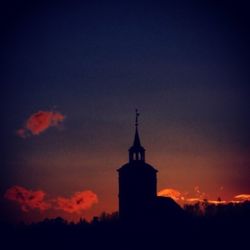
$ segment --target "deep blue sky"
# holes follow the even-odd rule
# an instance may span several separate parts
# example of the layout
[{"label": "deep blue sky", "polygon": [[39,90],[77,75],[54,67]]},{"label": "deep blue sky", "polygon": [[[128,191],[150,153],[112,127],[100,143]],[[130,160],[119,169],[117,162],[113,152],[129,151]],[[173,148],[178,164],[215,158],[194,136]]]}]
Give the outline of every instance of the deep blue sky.
[{"label": "deep blue sky", "polygon": [[[173,186],[187,191],[196,185],[202,186],[208,192],[214,194],[219,186],[227,188],[229,193],[249,192],[249,148],[250,129],[249,102],[249,58],[250,54],[249,7],[246,1],[90,1],[6,1],[1,7],[1,115],[2,119],[0,135],[1,159],[1,194],[10,186],[18,184],[35,189],[39,187],[51,192],[68,194],[81,188],[87,188],[95,190],[101,198],[101,209],[116,209],[116,169],[127,160],[127,149],[132,141],[133,130],[134,108],[141,110],[141,125],[140,129],[144,146],[148,149],[147,160],[159,169],[159,187]],[[20,128],[30,115],[40,110],[52,110],[53,108],[66,116],[63,129],[57,130],[53,128],[40,135],[23,140],[15,135],[15,131]],[[189,179],[185,174],[187,170],[192,172]],[[107,199],[113,206],[105,206]]]}]

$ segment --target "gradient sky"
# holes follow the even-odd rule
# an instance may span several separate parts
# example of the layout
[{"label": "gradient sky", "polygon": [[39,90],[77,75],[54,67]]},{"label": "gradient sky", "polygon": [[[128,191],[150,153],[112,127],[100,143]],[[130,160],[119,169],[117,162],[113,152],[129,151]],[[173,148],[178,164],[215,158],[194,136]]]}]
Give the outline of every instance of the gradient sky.
[{"label": "gradient sky", "polygon": [[[173,188],[193,195],[196,185],[212,200],[220,196],[224,199],[232,199],[235,195],[250,192],[250,118],[249,114],[250,100],[249,69],[250,19],[248,1],[130,1],[20,1],[2,2],[1,15],[1,96],[0,165],[0,189],[1,217],[10,220],[35,220],[50,216],[61,215],[68,219],[97,215],[103,211],[117,211],[117,169],[128,160],[128,149],[132,142],[134,133],[134,111],[137,107],[140,112],[140,134],[142,143],[146,150],[146,160],[158,169],[158,189]],[[59,196],[70,197],[76,192],[90,190],[98,196],[98,203],[78,214],[61,212],[56,210],[23,212],[12,202],[4,198],[5,191],[16,184],[31,190],[43,190],[49,200]],[[60,126],[53,126],[38,134],[23,139],[15,133],[24,126],[27,119],[39,111],[49,111],[58,112],[66,117]]]}]

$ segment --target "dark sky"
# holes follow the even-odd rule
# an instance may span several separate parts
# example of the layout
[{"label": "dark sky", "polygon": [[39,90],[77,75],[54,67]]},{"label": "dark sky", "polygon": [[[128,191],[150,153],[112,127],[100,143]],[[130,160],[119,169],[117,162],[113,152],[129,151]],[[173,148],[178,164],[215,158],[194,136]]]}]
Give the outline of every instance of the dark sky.
[{"label": "dark sky", "polygon": [[[127,161],[127,150],[132,143],[134,131],[134,111],[137,107],[140,112],[140,132],[142,143],[147,150],[146,155],[147,161],[158,168],[158,190],[171,187],[191,194],[194,187],[198,186],[210,197],[214,199],[221,195],[228,199],[237,194],[250,192],[250,137],[249,94],[250,22],[248,1],[93,1],[19,1],[1,2],[1,115],[2,119],[0,134],[1,161],[0,176],[1,203],[7,208],[11,205],[3,197],[7,189],[16,184],[32,190],[44,190],[47,196],[69,196],[78,191],[91,190],[98,195],[99,202],[92,208],[83,212],[81,216],[91,216],[100,212],[117,210],[117,168]],[[25,139],[17,136],[16,132],[31,115],[39,111],[53,111],[64,114],[65,119],[59,128],[53,127],[38,135],[32,135]],[[13,205],[11,215],[3,211],[4,216],[28,217]]]}]

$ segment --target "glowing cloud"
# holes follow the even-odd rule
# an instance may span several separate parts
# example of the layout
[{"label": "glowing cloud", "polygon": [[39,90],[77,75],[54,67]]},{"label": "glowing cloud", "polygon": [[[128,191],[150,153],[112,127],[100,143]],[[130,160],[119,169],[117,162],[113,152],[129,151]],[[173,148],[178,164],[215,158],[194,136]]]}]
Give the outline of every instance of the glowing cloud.
[{"label": "glowing cloud", "polygon": [[217,205],[221,204],[234,203],[239,203],[250,200],[250,194],[241,194],[234,196],[236,197],[233,198],[237,200],[232,200],[226,201],[219,198],[217,199],[219,200],[211,200],[206,198],[207,195],[203,192],[201,192],[199,187],[195,185],[194,189],[195,195],[191,197],[189,196],[187,192],[186,193],[182,193],[179,191],[175,189],[171,189],[171,188],[164,189],[158,192],[158,196],[162,196],[169,197],[173,199],[181,205],[187,204],[202,203],[207,203]]},{"label": "glowing cloud", "polygon": [[58,197],[56,201],[57,203],[57,209],[62,210],[69,213],[78,213],[84,210],[90,209],[89,208],[93,205],[98,202],[98,199],[96,194],[89,190],[86,191],[78,192],[77,192],[71,197],[70,198]]},{"label": "glowing cloud", "polygon": [[250,194],[239,194],[241,195],[236,195],[234,198],[239,200],[242,201],[250,200]]},{"label": "glowing cloud", "polygon": [[179,191],[174,189],[168,188],[166,189],[164,189],[158,192],[158,196],[170,197],[171,198],[175,200],[175,201],[184,200],[184,198]]},{"label": "glowing cloud", "polygon": [[170,188],[164,189],[158,192],[158,195],[161,196],[169,197],[173,199],[180,204],[189,203],[203,202],[206,194],[203,192],[201,192],[199,186],[195,186],[194,189],[194,193],[195,193],[194,197],[187,197],[188,193],[187,192],[183,193],[175,189]]},{"label": "glowing cloud", "polygon": [[41,211],[44,211],[50,208],[51,206],[49,203],[44,201],[45,193],[44,191],[39,190],[35,191],[29,190],[23,187],[19,186],[13,186],[6,191],[4,197],[9,200],[13,201],[19,204],[21,208],[22,211],[27,212],[34,209],[37,209]]},{"label": "glowing cloud", "polygon": [[203,200],[199,198],[189,198],[185,199],[185,202],[189,203],[193,203],[202,202]]},{"label": "glowing cloud", "polygon": [[20,137],[25,138],[30,135],[38,135],[46,130],[50,127],[55,127],[59,125],[65,118],[65,116],[58,112],[52,111],[38,111],[30,116],[27,120],[24,127],[17,130],[16,134]]},{"label": "glowing cloud", "polygon": [[45,200],[46,193],[44,191],[40,190],[35,191],[26,189],[26,188],[17,185],[10,188],[5,192],[4,197],[5,198],[18,204],[23,212],[29,212],[30,210],[37,209],[41,211],[44,211],[49,209],[62,210],[69,213],[77,213],[89,209],[98,202],[97,195],[93,192],[89,190],[78,192],[75,193],[72,197],[68,198],[62,197],[58,197],[55,199]]}]

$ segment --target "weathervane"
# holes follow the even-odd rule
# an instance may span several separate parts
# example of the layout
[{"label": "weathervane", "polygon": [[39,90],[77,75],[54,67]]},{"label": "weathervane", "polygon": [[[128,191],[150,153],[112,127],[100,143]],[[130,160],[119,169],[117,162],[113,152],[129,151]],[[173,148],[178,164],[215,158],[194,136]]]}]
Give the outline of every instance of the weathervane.
[{"label": "weathervane", "polygon": [[138,118],[140,114],[138,111],[138,109],[136,109],[136,115],[135,126],[138,127]]}]

